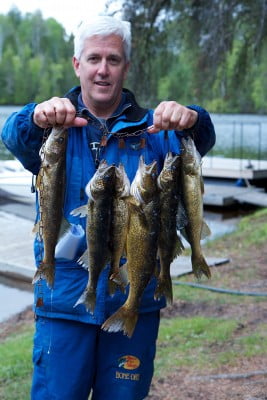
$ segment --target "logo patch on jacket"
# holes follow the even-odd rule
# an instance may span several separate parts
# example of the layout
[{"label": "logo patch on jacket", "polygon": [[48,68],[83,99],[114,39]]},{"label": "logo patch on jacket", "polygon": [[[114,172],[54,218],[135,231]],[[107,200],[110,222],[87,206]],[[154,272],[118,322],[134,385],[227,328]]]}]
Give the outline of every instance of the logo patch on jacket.
[{"label": "logo patch on jacket", "polygon": [[123,368],[127,370],[132,370],[137,369],[140,365],[140,361],[137,357],[130,355],[126,355],[121,357],[118,359],[118,366]]}]

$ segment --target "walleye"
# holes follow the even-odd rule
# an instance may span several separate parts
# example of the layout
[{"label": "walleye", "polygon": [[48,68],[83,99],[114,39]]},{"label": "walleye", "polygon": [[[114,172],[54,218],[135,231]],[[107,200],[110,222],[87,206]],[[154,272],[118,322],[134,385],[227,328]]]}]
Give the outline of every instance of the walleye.
[{"label": "walleye", "polygon": [[119,267],[121,257],[125,251],[126,240],[129,216],[128,204],[128,200],[130,193],[130,183],[125,171],[124,167],[121,163],[119,167],[115,167],[115,190],[112,208],[111,235],[111,263],[110,278],[116,285],[110,285],[110,293],[114,292],[117,284],[123,292],[124,292],[128,282],[127,277],[122,277],[122,271]]},{"label": "walleye", "polygon": [[58,240],[63,214],[63,204],[65,184],[65,154],[68,134],[66,128],[62,127],[54,127],[51,132],[46,141],[43,145],[40,153],[43,157],[39,173],[37,179],[37,187],[39,199],[40,221],[35,227],[35,231],[39,232],[41,240],[43,238],[44,250],[43,259],[33,278],[33,284],[40,278],[45,278],[47,282],[48,286],[52,287],[54,283],[55,268],[54,264],[55,248]]},{"label": "walleye", "polygon": [[77,262],[89,268],[89,274],[88,283],[82,295],[74,306],[84,303],[87,309],[94,313],[96,298],[96,289],[99,276],[102,271],[111,258],[110,237],[112,209],[112,205],[114,193],[115,181],[115,165],[108,165],[106,161],[102,160],[97,170],[92,178],[86,186],[86,192],[89,198],[85,214],[83,206],[71,212],[72,215],[80,215],[85,216],[87,212],[87,224],[86,228],[87,240],[87,249]]},{"label": "walleye", "polygon": [[133,334],[138,317],[138,310],[142,295],[156,268],[159,224],[159,200],[157,184],[157,165],[156,160],[147,166],[141,157],[139,162],[139,166],[131,186],[131,198],[129,204],[130,213],[129,226],[126,243],[127,265],[130,285],[128,297],[119,310],[106,320],[102,326],[102,329],[111,332],[123,331],[129,338]]},{"label": "walleye", "polygon": [[165,296],[169,304],[172,303],[173,299],[172,290],[172,282],[170,274],[170,265],[174,258],[182,253],[184,248],[180,238],[177,233],[176,224],[177,213],[180,200],[180,196],[179,192],[180,188],[180,155],[173,155],[169,152],[166,156],[164,161],[164,165],[158,177],[158,184],[160,191],[160,229],[158,247],[160,262],[160,272],[158,278],[158,282],[155,293],[155,299],[160,299],[161,296]]},{"label": "walleye", "polygon": [[203,220],[203,202],[202,198],[204,190],[204,185],[201,173],[201,158],[195,147],[194,141],[190,137],[187,139],[182,139],[183,152],[181,156],[182,166],[181,170],[182,172],[182,187],[183,201],[187,216],[188,222],[185,228],[186,237],[191,247],[191,253],[192,268],[195,276],[199,279],[204,273],[209,279],[211,275],[209,267],[202,253],[200,241],[202,239],[210,234],[210,230]]}]

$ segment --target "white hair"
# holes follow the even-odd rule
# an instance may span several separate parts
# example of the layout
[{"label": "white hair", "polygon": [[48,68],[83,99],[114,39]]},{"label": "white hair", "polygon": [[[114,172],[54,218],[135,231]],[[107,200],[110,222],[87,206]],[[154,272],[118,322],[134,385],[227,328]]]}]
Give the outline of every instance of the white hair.
[{"label": "white hair", "polygon": [[85,40],[95,35],[106,36],[113,34],[119,35],[122,39],[126,61],[127,63],[130,59],[131,45],[131,27],[130,22],[120,20],[110,16],[99,16],[89,20],[83,21],[79,26],[76,32],[74,40],[74,58],[80,59],[83,49]]}]

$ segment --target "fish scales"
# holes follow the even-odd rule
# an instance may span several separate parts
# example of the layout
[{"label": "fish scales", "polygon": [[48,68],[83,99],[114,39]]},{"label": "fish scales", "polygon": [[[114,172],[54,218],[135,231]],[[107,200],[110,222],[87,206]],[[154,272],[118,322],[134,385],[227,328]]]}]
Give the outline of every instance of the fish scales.
[{"label": "fish scales", "polygon": [[86,192],[89,198],[88,203],[86,231],[87,241],[87,251],[80,257],[79,262],[89,268],[89,273],[88,282],[84,292],[75,305],[81,304],[85,304],[86,308],[93,313],[94,311],[96,299],[96,290],[99,276],[102,271],[111,258],[111,247],[110,243],[111,237],[111,225],[112,209],[115,181],[115,166],[107,164],[105,160],[102,160],[97,170],[92,178],[87,185]]},{"label": "fish scales", "polygon": [[43,158],[37,180],[37,186],[39,202],[40,219],[39,224],[39,232],[44,244],[44,252],[42,261],[33,278],[33,284],[41,278],[45,278],[47,282],[48,286],[52,287],[54,283],[55,267],[55,248],[58,240],[63,214],[63,207],[65,184],[65,154],[68,134],[66,128],[62,127],[54,127],[51,132],[46,141],[43,145],[41,151]]},{"label": "fish scales", "polygon": [[133,334],[138,317],[138,311],[142,295],[146,287],[155,271],[156,265],[159,224],[159,200],[157,184],[157,164],[155,161],[147,166],[141,157],[140,158],[139,166],[134,180],[131,186],[131,200],[129,203],[130,217],[126,244],[127,256],[127,266],[130,286],[128,296],[124,304],[110,317],[102,324],[102,329],[111,332],[123,331],[129,338]]},{"label": "fish scales", "polygon": [[124,293],[128,282],[126,278],[121,274],[120,265],[120,261],[122,256],[125,252],[126,240],[128,227],[129,215],[128,200],[130,193],[130,183],[123,165],[121,164],[115,168],[115,193],[113,199],[111,229],[111,260],[110,279],[112,283],[113,281],[115,285],[109,284],[109,290],[112,295],[118,286]]},{"label": "fish scales", "polygon": [[168,303],[172,303],[173,299],[172,288],[172,282],[170,272],[170,265],[174,258],[182,253],[183,245],[180,238],[177,233],[176,224],[177,213],[180,200],[180,165],[181,161],[179,155],[173,155],[169,152],[165,157],[163,169],[161,171],[158,178],[158,184],[160,191],[160,228],[158,249],[160,261],[160,272],[158,277],[158,281],[155,293],[155,299],[159,299],[163,296],[165,296]]},{"label": "fish scales", "polygon": [[210,278],[211,274],[209,267],[203,255],[201,247],[201,239],[209,235],[210,231],[203,219],[203,198],[204,186],[201,171],[201,158],[191,137],[187,139],[182,139],[182,143],[183,149],[181,157],[182,163],[182,187],[183,201],[187,216],[188,222],[185,228],[186,237],[190,244],[192,255],[191,253],[192,268],[195,275],[199,280],[203,274]]}]

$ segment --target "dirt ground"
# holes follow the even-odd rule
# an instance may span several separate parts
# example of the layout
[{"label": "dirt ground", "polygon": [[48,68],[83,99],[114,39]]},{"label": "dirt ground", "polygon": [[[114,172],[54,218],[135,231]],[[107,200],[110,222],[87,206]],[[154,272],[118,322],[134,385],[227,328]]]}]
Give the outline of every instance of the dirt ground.
[{"label": "dirt ground", "polygon": [[[267,360],[265,355],[249,358],[239,358],[236,362],[234,367],[224,367],[218,370],[213,370],[207,365],[202,371],[197,371],[193,368],[174,369],[164,378],[154,378],[148,400],[263,400],[267,400]],[[163,316],[168,318],[179,315],[184,316],[200,315],[212,317],[233,317],[240,316],[241,323],[239,329],[246,329],[247,333],[254,331],[258,324],[267,323],[267,301],[257,302],[253,301],[244,303],[240,300],[239,304],[227,305],[194,304],[180,301],[167,308],[163,312]],[[264,244],[261,251],[252,249],[249,253],[242,257],[238,255],[238,251],[231,255],[232,262],[221,267],[231,272],[231,268],[257,268],[257,279],[253,279],[253,274],[246,274],[247,278],[243,280],[241,290],[263,292],[267,293],[267,244]],[[34,316],[29,307],[23,312],[0,324],[0,342],[12,332],[17,331],[25,324],[32,323]],[[232,289],[240,289],[240,282],[234,282]]]},{"label": "dirt ground", "polygon": [[[148,400],[263,400],[267,400],[267,360],[266,355],[247,358],[240,357],[236,362],[234,367],[228,366],[214,371],[208,366],[199,372],[193,369],[177,369],[172,371],[165,377],[161,379],[154,378]],[[257,331],[257,325],[267,322],[267,299],[258,303],[254,300],[243,302],[241,297],[239,304],[227,305],[213,305],[205,304],[199,305],[182,302],[174,303],[172,307],[167,307],[163,312],[163,316],[170,317],[179,315],[183,316],[198,315],[213,317],[235,318],[239,316],[242,321],[238,329],[245,330],[246,334]],[[267,293],[267,243],[259,249],[252,248],[245,254],[239,256],[238,245],[230,255],[231,263],[221,266],[225,271],[231,273],[232,268],[239,268],[241,272],[241,281],[231,281],[231,289],[255,292]],[[258,273],[242,275],[242,269],[249,269]],[[232,248],[231,243],[224,242],[225,248]]]},{"label": "dirt ground", "polygon": [[[154,378],[150,392],[149,400],[197,400],[201,399],[208,400],[267,400],[267,364],[266,355],[251,358],[239,359],[234,367],[225,367],[219,370],[211,370],[208,365],[206,369],[199,371],[193,369],[178,369],[174,370],[167,376],[161,379]],[[246,328],[247,333],[258,324],[263,322],[267,322],[267,305],[261,306],[243,307],[242,304],[235,306],[228,306],[208,307],[205,309],[195,309],[182,305],[180,315],[188,315],[189,311],[194,315],[203,315],[215,317],[218,315],[231,316],[242,315],[242,319],[247,316],[246,326],[240,323],[240,329]],[[180,309],[176,305],[176,313]],[[222,345],[219,350],[223,350]]]}]

